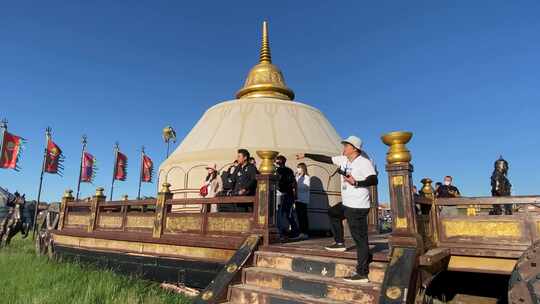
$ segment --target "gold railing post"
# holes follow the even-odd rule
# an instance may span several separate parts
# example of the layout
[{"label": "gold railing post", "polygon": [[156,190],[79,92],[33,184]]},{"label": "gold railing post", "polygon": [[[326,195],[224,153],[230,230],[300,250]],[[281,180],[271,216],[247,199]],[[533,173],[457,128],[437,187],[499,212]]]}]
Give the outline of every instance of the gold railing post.
[{"label": "gold railing post", "polygon": [[58,230],[62,230],[64,226],[64,221],[67,210],[68,210],[67,205],[70,202],[74,201],[74,198],[72,194],[74,192],[70,189],[67,189],[64,193],[63,197],[62,198],[59,213],[59,215]]},{"label": "gold railing post", "polygon": [[431,201],[431,205],[429,215],[430,219],[431,239],[434,246],[438,243],[438,208],[435,203],[435,191],[432,185],[432,180],[429,178],[424,178],[420,181],[423,185],[421,191],[421,195]]},{"label": "gold railing post", "polygon": [[104,188],[100,187],[95,188],[97,189],[95,194],[90,202],[90,211],[89,222],[87,232],[91,232],[95,229],[97,221],[98,221],[99,213],[99,203],[105,201],[106,197],[104,193]]},{"label": "gold railing post", "polygon": [[157,197],[155,215],[153,231],[153,238],[160,238],[163,232],[164,222],[165,224],[165,218],[167,211],[166,201],[171,199],[173,195],[170,190],[171,183],[163,183],[160,191]]},{"label": "gold railing post", "polygon": [[389,239],[391,247],[391,259],[383,280],[379,301],[383,303],[413,303],[415,298],[418,275],[418,259],[423,250],[423,242],[421,237],[418,233],[416,217],[414,197],[412,189],[412,177],[413,167],[410,162],[412,157],[405,145],[413,137],[411,132],[392,132],[382,136],[382,141],[390,147],[386,158],[387,162],[386,169],[389,180],[390,204],[393,216],[392,227],[392,233]]},{"label": "gold railing post", "polygon": [[257,177],[257,187],[254,208],[254,220],[256,229],[263,237],[263,245],[268,245],[277,241],[279,241],[279,233],[276,224],[276,195],[277,177],[275,173],[274,161],[278,154],[276,151],[256,151],[257,155],[262,159],[261,164],[259,169],[260,173]]},{"label": "gold railing post", "polygon": [[418,235],[415,210],[414,205],[414,198],[412,188],[412,177],[413,167],[410,161],[412,157],[405,145],[412,137],[412,133],[408,132],[392,132],[382,136],[382,141],[390,147],[386,157],[387,161],[386,169],[389,179],[390,205],[393,217],[392,226],[392,234],[391,243],[398,243],[405,245],[417,247],[422,244],[413,241]]}]

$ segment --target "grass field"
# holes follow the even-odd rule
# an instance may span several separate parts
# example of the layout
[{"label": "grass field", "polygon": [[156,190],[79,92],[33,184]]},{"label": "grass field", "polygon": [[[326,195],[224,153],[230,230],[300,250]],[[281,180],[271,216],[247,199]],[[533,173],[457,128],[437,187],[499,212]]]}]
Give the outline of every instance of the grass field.
[{"label": "grass field", "polygon": [[139,303],[159,304],[164,303],[190,303],[189,298],[161,290],[157,283],[119,275],[109,271],[105,271],[86,266],[70,263],[59,263],[49,260],[45,257],[35,255],[32,242],[30,236],[26,241],[16,237],[8,248],[0,249],[0,303],[7,304],[24,304],[59,303],[72,304]]}]

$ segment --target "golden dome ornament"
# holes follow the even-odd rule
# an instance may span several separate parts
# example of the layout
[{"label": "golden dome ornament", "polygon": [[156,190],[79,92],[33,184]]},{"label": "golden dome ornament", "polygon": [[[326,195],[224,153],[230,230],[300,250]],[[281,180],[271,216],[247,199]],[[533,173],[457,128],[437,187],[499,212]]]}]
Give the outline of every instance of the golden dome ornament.
[{"label": "golden dome ornament", "polygon": [[258,98],[263,97],[290,100],[294,100],[294,92],[286,86],[282,72],[278,67],[272,64],[271,57],[268,34],[268,21],[263,21],[262,39],[262,43],[259,58],[259,63],[252,68],[249,73],[243,87],[236,93],[236,98],[240,99],[249,98]]}]

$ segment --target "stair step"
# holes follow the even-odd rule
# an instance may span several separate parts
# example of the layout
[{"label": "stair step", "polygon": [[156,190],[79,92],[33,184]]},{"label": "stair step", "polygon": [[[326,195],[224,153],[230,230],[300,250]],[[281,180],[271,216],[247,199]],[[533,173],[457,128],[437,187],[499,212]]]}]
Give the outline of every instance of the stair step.
[{"label": "stair step", "polygon": [[231,287],[230,300],[228,303],[235,304],[300,304],[304,303],[309,304],[340,304],[345,303],[342,301],[337,301],[329,299],[312,297],[308,295],[304,295],[284,290],[277,290],[248,285],[237,285]]},{"label": "stair step", "polygon": [[[255,254],[255,265],[258,267],[270,268],[301,273],[314,274],[327,277],[334,277],[339,278],[349,276],[355,272],[356,266],[356,260],[348,259],[305,255],[289,253],[285,253],[265,251],[257,251]],[[377,283],[382,283],[387,264],[380,262],[372,262],[369,267],[370,269],[369,277],[370,281]]]},{"label": "stair step", "polygon": [[243,281],[245,285],[250,285],[268,289],[283,290],[306,295],[318,298],[324,298],[339,301],[348,301],[352,303],[376,303],[380,290],[380,284],[371,282],[362,284],[356,283],[350,283],[338,278],[329,277],[325,277],[318,275],[293,272],[275,269],[259,267],[251,267],[243,270]]}]

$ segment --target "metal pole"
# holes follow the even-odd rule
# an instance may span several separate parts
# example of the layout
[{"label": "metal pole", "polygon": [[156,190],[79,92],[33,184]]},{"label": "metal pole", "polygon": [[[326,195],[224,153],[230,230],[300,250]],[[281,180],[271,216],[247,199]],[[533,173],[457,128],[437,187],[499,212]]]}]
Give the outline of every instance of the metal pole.
[{"label": "metal pole", "polygon": [[2,130],[2,136],[0,140],[0,161],[2,158],[2,154],[1,154],[3,151],[3,147],[4,135],[7,130],[7,123],[8,123],[7,119],[4,118],[1,122],[0,127]]},{"label": "metal pole", "polygon": [[167,142],[167,146],[166,157],[167,159],[169,155],[170,141],[170,140],[165,141]]},{"label": "metal pole", "polygon": [[119,145],[118,142],[116,142],[114,150],[115,155],[114,159],[113,172],[111,186],[110,197],[110,201],[112,201],[113,195],[114,185],[116,173],[117,162],[117,158],[119,149]]},{"label": "metal pole", "polygon": [[140,196],[142,180],[144,167],[144,154],[145,156],[144,146],[142,146],[141,155],[141,164],[139,180],[138,188],[138,192],[137,199],[140,200]]},{"label": "metal pole", "polygon": [[84,154],[86,147],[87,143],[87,139],[86,135],[83,135],[82,138],[82,150],[81,155],[79,175],[77,188],[76,197],[76,201],[80,200],[79,199],[80,187],[81,183],[82,169],[83,164]]},{"label": "metal pole", "polygon": [[46,162],[47,154],[47,145],[49,140],[51,136],[51,128],[47,126],[46,133],[46,146],[44,150],[43,162],[42,162],[40,178],[39,186],[38,190],[37,201],[34,212],[33,232],[32,235],[33,240],[35,239],[35,235],[37,230],[37,218],[38,214],[41,195],[44,172]]}]

